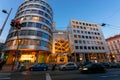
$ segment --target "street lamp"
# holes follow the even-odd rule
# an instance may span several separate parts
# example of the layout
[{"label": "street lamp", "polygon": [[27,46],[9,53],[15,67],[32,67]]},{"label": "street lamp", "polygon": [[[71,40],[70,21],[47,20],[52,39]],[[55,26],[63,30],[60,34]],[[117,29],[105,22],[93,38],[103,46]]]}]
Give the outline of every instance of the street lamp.
[{"label": "street lamp", "polygon": [[0,30],[0,35],[1,35],[6,23],[9,17],[12,10],[12,7],[8,13],[6,10],[2,10],[3,13],[7,14],[7,16],[4,22],[4,24],[3,24],[1,29]]}]

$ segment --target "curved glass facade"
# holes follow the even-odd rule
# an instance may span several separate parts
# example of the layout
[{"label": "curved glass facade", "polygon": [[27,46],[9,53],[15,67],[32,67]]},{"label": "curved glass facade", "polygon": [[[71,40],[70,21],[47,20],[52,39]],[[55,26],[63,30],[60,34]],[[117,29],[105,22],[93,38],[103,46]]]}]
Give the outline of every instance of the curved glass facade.
[{"label": "curved glass facade", "polygon": [[[51,52],[52,46],[52,31],[53,17],[53,13],[51,8],[49,4],[44,0],[25,0],[19,7],[17,11],[16,15],[14,19],[17,20],[19,20],[22,25],[21,29],[18,32],[18,37],[17,35],[17,31],[15,27],[11,27],[11,28],[8,35],[6,42],[6,49],[5,49],[7,52],[8,50],[11,55],[15,53],[17,47],[21,54],[21,56],[30,54],[34,55],[35,57],[33,61],[28,61],[31,62],[42,62],[46,61],[47,57]],[[28,59],[24,59],[21,57],[20,60],[23,61]],[[7,62],[10,63],[12,62]]]}]

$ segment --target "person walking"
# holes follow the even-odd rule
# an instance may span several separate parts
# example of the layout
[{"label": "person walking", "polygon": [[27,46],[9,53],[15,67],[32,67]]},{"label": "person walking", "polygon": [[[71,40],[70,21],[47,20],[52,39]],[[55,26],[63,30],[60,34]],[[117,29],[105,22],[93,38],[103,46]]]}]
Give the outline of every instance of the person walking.
[{"label": "person walking", "polygon": [[2,60],[0,60],[0,72],[2,69]]},{"label": "person walking", "polygon": [[52,67],[52,71],[54,71],[56,67],[56,64],[53,64]]},{"label": "person walking", "polygon": [[19,61],[17,64],[17,71],[19,71],[21,67],[21,63]]},{"label": "person walking", "polygon": [[0,71],[1,71],[4,64],[6,63],[5,60],[1,59],[3,60],[0,60]]}]

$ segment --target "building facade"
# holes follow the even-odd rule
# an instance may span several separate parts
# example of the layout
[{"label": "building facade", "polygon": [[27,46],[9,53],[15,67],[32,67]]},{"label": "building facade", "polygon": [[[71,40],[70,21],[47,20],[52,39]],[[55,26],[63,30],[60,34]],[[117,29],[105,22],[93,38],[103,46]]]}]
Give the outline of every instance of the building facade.
[{"label": "building facade", "polygon": [[70,47],[71,59],[71,60],[83,62],[85,61],[100,62],[107,61],[106,53],[108,50],[107,45],[102,32],[99,25],[95,23],[92,23],[83,21],[75,20],[71,20],[69,24],[67,29],[68,29]]},{"label": "building facade", "polygon": [[56,57],[56,63],[67,63],[68,61],[69,47],[68,41],[69,43],[68,38],[68,34],[67,30],[55,30],[53,33],[53,53],[52,51],[53,55],[57,56]]},{"label": "building facade", "polygon": [[[6,51],[8,54],[9,52],[8,57],[7,64],[11,64],[13,61],[15,55],[17,55],[19,56],[18,60],[21,61],[27,61],[33,63],[38,62],[36,63],[40,63],[44,62],[47,63],[48,61],[48,55],[51,54],[52,50],[52,33],[53,17],[53,13],[52,9],[48,3],[44,0],[25,0],[19,7],[17,11],[16,15],[14,19],[17,20],[19,20],[22,26],[20,30],[17,31],[15,27],[11,27],[10,31],[9,32],[8,36],[6,40],[6,47],[4,51]],[[18,36],[17,34],[18,32]]]},{"label": "building facade", "polygon": [[107,52],[109,59],[109,61],[112,62],[120,62],[120,34],[119,34],[117,35],[116,35],[112,37],[110,37],[106,39],[109,50],[108,54]]}]

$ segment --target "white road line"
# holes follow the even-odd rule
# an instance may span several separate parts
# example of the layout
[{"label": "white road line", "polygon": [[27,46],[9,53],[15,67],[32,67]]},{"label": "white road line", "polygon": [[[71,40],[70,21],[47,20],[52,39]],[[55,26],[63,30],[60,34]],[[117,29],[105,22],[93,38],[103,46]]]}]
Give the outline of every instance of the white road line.
[{"label": "white road line", "polygon": [[0,80],[10,80],[12,78],[8,77],[4,77],[6,78],[0,78]]},{"label": "white road line", "polygon": [[46,73],[46,80],[52,80],[49,73]]},{"label": "white road line", "polygon": [[109,75],[107,76],[99,76],[101,77],[105,77],[103,78],[107,77],[111,77],[120,76],[118,75]]}]

